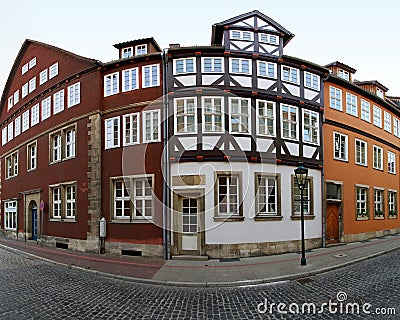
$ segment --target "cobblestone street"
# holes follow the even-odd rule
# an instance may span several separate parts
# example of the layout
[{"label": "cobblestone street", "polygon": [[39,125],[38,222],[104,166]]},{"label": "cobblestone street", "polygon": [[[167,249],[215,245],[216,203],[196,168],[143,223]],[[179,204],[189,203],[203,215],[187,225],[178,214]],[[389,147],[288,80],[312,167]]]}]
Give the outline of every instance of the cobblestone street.
[{"label": "cobblestone street", "polygon": [[[266,285],[234,288],[200,289],[146,285],[99,277],[95,275],[50,264],[25,255],[0,249],[0,319],[308,319],[398,319],[400,311],[400,251],[395,252],[332,272],[308,278]],[[335,302],[364,304],[369,302],[372,306],[368,310],[371,314],[362,314],[362,308],[359,315],[331,314],[326,306],[321,315],[291,314],[287,306],[294,302],[300,306],[306,302],[315,304],[318,312],[320,305],[330,300]],[[376,315],[376,308],[391,308],[382,311],[392,313],[395,307],[397,315]],[[276,307],[280,303],[286,303],[286,314],[279,314]],[[273,308],[273,314],[268,313],[272,303],[276,304]],[[268,304],[267,312],[262,314],[257,311],[265,312],[265,300]]]}]

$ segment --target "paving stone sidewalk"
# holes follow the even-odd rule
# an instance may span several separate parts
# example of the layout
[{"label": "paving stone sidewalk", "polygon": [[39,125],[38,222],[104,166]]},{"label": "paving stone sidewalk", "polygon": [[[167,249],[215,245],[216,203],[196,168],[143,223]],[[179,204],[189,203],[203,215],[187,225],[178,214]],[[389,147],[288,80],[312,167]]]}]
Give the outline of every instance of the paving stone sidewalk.
[{"label": "paving stone sidewalk", "polygon": [[133,257],[105,254],[94,254],[78,252],[49,247],[42,247],[34,242],[21,242],[0,237],[0,246],[21,253],[27,254],[29,259],[43,259],[49,262],[65,265],[70,268],[75,268],[105,276],[144,283],[167,285],[204,287],[231,286],[243,286],[264,283],[289,280],[306,277],[336,269],[400,249],[400,233],[370,240],[323,248],[314,249],[306,253],[307,266],[300,266],[300,253],[292,253],[251,258],[231,259],[211,259],[207,261],[196,261],[166,260],[151,258]]}]

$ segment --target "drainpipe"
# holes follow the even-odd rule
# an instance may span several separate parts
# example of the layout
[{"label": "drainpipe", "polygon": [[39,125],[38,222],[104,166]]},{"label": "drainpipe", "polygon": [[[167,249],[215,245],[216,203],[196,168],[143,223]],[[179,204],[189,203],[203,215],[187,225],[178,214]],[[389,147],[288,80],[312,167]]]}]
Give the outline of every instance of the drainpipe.
[{"label": "drainpipe", "polygon": [[170,247],[171,243],[170,238],[169,224],[170,224],[169,216],[170,212],[170,202],[169,185],[170,178],[169,161],[168,138],[168,130],[169,132],[168,123],[169,116],[168,99],[168,49],[164,49],[162,54],[163,70],[163,123],[163,150],[164,148],[162,163],[164,176],[163,185],[163,234],[164,254],[164,258],[168,260],[171,258]]}]

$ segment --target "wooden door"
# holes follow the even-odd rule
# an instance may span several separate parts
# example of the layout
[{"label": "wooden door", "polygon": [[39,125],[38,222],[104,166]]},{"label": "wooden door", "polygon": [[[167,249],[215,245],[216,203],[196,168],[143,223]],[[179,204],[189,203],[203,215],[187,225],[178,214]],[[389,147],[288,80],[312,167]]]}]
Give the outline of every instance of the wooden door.
[{"label": "wooden door", "polygon": [[327,209],[326,230],[326,238],[327,244],[338,243],[339,241],[339,208],[340,204],[336,203],[328,203],[327,205]]}]

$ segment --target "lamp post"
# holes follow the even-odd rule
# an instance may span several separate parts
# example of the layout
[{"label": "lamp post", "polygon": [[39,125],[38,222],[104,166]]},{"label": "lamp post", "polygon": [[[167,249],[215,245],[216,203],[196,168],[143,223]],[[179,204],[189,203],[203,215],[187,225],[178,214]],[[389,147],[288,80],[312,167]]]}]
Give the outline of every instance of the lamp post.
[{"label": "lamp post", "polygon": [[301,232],[302,250],[301,265],[306,265],[305,248],[304,222],[304,189],[306,184],[308,172],[308,169],[304,167],[303,163],[299,163],[299,167],[294,170],[295,171],[295,175],[299,190],[300,190],[300,200],[301,222]]}]

